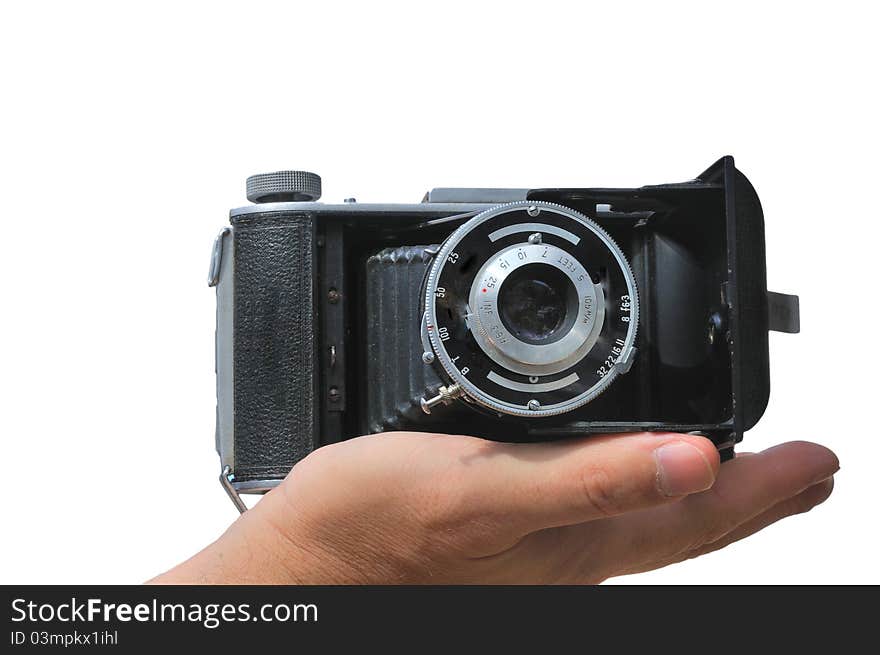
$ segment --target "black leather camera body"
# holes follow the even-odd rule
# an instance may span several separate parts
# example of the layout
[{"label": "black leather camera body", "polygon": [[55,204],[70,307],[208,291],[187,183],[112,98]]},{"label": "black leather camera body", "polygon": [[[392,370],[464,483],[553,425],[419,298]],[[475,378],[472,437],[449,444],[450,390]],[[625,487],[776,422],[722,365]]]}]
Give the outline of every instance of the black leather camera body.
[{"label": "black leather camera body", "polygon": [[768,330],[799,331],[797,297],[767,292],[763,215],[754,187],[726,156],[689,182],[632,188],[434,189],[414,204],[320,204],[320,178],[311,173],[285,171],[248,178],[248,198],[255,204],[230,211],[230,224],[216,239],[208,282],[216,288],[217,443],[224,487],[241,510],[240,493],[262,493],[278,484],[296,462],[321,445],[390,429],[465,434],[505,441],[541,441],[594,433],[653,430],[701,433],[712,439],[725,458],[764,412],[769,396]]}]

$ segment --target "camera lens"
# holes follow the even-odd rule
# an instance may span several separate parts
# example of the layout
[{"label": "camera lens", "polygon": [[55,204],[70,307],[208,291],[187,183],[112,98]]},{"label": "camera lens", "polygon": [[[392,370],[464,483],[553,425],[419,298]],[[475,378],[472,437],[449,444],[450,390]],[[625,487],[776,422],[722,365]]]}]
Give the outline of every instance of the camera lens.
[{"label": "camera lens", "polygon": [[504,281],[498,294],[498,311],[503,324],[511,334],[521,341],[533,345],[544,345],[556,342],[568,333],[576,319],[578,304],[577,291],[568,276],[557,268],[546,264],[537,263],[523,266],[515,270]]},{"label": "camera lens", "polygon": [[[624,370],[615,364],[635,354],[633,343],[638,323],[637,293],[634,279],[623,253],[602,228],[572,209],[550,203],[530,200],[495,206],[470,219],[445,240],[433,260],[424,287],[423,343],[427,338],[439,364],[467,399],[496,413],[525,417],[554,416],[582,406],[598,395]],[[591,271],[604,271],[599,282],[594,282]]]}]

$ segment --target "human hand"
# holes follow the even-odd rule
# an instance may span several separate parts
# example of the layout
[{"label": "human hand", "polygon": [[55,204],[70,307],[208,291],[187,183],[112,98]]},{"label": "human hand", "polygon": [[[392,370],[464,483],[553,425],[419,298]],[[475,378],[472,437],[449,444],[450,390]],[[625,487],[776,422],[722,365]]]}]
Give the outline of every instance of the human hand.
[{"label": "human hand", "polygon": [[550,443],[516,444],[492,442],[472,437],[400,432],[362,437],[320,448],[295,466],[285,481],[236,521],[218,540],[184,563],[152,581],[160,583],[286,583],[290,584],[405,583],[596,583],[613,576],[650,570],[710,552],[750,535],[782,518],[809,510],[829,497],[838,463],[836,456],[825,447],[805,442],[786,443],[757,454],[741,455],[720,467],[718,453],[709,439],[665,432],[599,436]]}]

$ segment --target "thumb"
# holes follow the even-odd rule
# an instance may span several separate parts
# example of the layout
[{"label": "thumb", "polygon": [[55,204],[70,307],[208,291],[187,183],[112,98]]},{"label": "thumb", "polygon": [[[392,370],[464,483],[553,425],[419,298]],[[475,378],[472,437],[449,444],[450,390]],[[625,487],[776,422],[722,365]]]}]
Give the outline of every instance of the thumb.
[{"label": "thumb", "polygon": [[720,464],[718,452],[710,440],[699,436],[670,433],[638,433],[622,435],[599,435],[573,441],[532,444],[489,443],[467,462],[466,470],[459,478],[459,506],[474,516],[493,519],[493,524],[503,526],[516,538],[541,529],[580,523],[672,502],[686,495],[704,491],[714,483]]}]

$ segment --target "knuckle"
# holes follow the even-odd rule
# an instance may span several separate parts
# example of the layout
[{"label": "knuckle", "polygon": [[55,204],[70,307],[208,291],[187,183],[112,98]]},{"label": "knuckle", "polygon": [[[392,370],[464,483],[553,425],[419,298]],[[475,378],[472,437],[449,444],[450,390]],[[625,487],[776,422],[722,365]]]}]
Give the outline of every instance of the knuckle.
[{"label": "knuckle", "polygon": [[611,516],[620,512],[620,501],[612,478],[606,469],[599,467],[591,467],[584,470],[581,475],[580,482],[582,496],[588,508],[600,516]]}]

